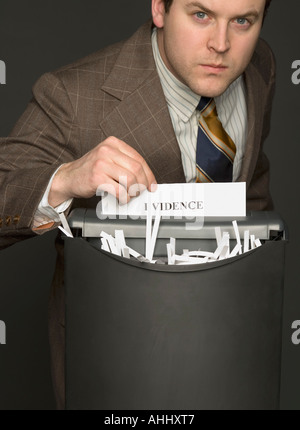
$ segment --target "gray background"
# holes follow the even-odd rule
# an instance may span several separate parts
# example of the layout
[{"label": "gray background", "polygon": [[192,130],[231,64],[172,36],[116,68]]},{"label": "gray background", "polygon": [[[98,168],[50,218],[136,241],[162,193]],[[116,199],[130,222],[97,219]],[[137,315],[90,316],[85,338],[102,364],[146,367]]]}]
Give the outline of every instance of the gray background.
[{"label": "gray background", "polygon": [[[5,61],[7,68],[7,85],[0,85],[0,136],[7,135],[30,99],[32,85],[42,73],[59,67],[128,36],[150,16],[150,0],[116,0],[112,2],[96,0],[2,0],[0,18],[0,60]],[[299,1],[292,0],[285,6],[283,15],[282,2],[274,0],[263,30],[263,36],[271,45],[277,59],[278,80],[272,120],[272,130],[264,148],[271,162],[271,188],[277,212],[284,218],[289,228],[290,242],[287,248],[283,332],[281,409],[300,409],[300,346],[291,344],[292,322],[300,319],[300,295],[298,262],[300,237],[299,214],[299,193],[298,166],[300,139],[299,115],[300,107],[300,86],[291,84],[292,61],[300,59],[298,38],[295,37],[300,9]],[[0,319],[7,324],[7,345],[0,347],[0,409],[55,409],[52,391],[49,364],[49,351],[47,333],[47,301],[55,260],[54,237],[53,233],[21,243],[0,252]]]}]

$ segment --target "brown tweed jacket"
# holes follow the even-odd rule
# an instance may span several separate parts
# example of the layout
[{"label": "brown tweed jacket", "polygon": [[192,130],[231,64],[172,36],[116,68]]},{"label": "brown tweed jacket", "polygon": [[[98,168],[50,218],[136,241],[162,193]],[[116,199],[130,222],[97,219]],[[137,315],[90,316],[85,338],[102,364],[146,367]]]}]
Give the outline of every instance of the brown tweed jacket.
[{"label": "brown tweed jacket", "polygon": [[[31,225],[34,213],[52,174],[63,163],[77,159],[110,135],[120,138],[140,152],[149,164],[159,182],[185,182],[179,147],[174,133],[152,54],[150,35],[151,23],[146,23],[127,42],[114,45],[55,72],[44,75],[33,88],[33,99],[8,138],[1,138],[0,171],[0,246],[3,247],[32,234]],[[265,42],[260,40],[252,60],[245,73],[248,109],[248,131],[246,151],[239,180],[247,182],[247,209],[262,210],[272,207],[268,184],[269,172],[268,162],[262,150],[263,143],[269,131],[271,108],[275,75],[275,63],[271,51]]]},{"label": "brown tweed jacket", "polygon": [[[34,214],[54,171],[62,164],[79,158],[109,136],[116,136],[132,146],[145,158],[159,183],[185,182],[180,152],[152,54],[151,39],[151,22],[147,22],[128,41],[116,44],[55,72],[46,74],[33,86],[33,99],[8,138],[1,138],[0,169],[0,249],[33,235],[31,227]],[[251,62],[245,73],[248,110],[248,130],[246,150],[239,181],[247,181],[247,209],[264,210],[272,207],[269,191],[269,165],[262,149],[263,143],[269,131],[272,99],[274,90],[275,64],[272,52],[265,42],[260,40]],[[58,406],[63,406],[63,336],[64,314],[62,285],[63,281],[63,261],[59,258],[54,283],[55,288],[50,307],[56,309],[51,314],[50,333],[53,345],[54,376],[61,401]],[[74,202],[74,206],[92,207],[96,203],[95,199]]]}]

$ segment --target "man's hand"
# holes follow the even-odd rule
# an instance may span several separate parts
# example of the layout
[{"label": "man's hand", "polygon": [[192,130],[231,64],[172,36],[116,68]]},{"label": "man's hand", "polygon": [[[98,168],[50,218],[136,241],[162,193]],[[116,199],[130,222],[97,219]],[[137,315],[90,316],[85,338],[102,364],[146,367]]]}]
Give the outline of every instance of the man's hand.
[{"label": "man's hand", "polygon": [[124,142],[114,137],[109,137],[88,153],[81,158],[73,162],[63,165],[55,175],[49,195],[49,203],[52,207],[56,207],[71,198],[89,198],[95,195],[98,190],[107,191],[117,197],[122,205],[129,202],[131,196],[128,194],[129,188],[138,184],[138,188],[133,187],[137,192],[141,192],[147,188],[151,192],[151,184],[156,184],[156,180],[152,172],[146,162],[140,154]]}]

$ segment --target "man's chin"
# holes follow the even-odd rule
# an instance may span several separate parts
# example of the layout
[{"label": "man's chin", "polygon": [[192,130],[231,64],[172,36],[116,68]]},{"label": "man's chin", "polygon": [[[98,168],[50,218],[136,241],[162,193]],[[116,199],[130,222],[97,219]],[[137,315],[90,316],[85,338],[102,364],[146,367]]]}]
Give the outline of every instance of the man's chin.
[{"label": "man's chin", "polygon": [[202,81],[200,85],[195,84],[193,87],[190,87],[194,93],[195,93],[200,96],[206,97],[213,98],[220,96],[225,92],[232,82],[233,81],[219,83],[212,79],[208,79],[204,86]]}]

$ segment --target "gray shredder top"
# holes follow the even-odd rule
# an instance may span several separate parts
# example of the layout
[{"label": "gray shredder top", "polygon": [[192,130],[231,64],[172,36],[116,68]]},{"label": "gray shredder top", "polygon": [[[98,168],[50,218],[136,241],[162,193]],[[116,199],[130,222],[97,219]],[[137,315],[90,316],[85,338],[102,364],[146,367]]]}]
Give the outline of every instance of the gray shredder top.
[{"label": "gray shredder top", "polygon": [[[191,239],[196,237],[199,239],[215,239],[215,227],[220,227],[224,231],[226,230],[233,238],[234,232],[232,221],[236,220],[241,234],[246,230],[250,230],[255,237],[264,240],[280,239],[284,240],[288,239],[287,229],[285,223],[276,212],[249,212],[246,217],[226,218],[209,217],[205,218],[203,226],[196,219],[186,218],[179,219],[171,218],[162,218],[157,238],[160,239],[166,239],[173,237],[180,239]],[[99,237],[102,231],[113,235],[116,230],[123,230],[126,238],[145,238],[145,226],[146,222],[145,218],[141,218],[134,220],[129,217],[125,219],[120,217],[111,217],[104,219],[98,219],[95,209],[84,209],[80,208],[72,211],[68,219],[70,226],[73,231],[78,230],[80,235],[84,238],[95,238]]]}]

